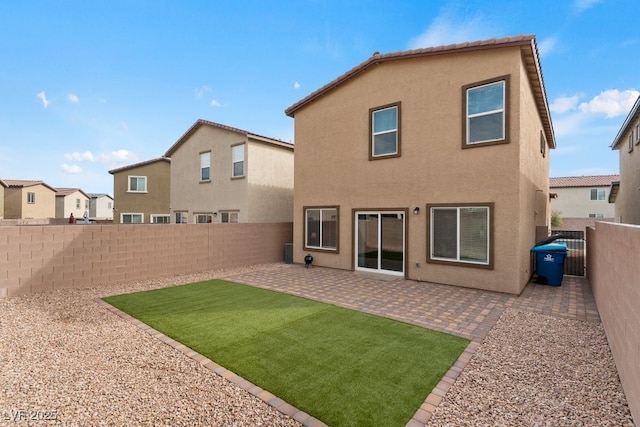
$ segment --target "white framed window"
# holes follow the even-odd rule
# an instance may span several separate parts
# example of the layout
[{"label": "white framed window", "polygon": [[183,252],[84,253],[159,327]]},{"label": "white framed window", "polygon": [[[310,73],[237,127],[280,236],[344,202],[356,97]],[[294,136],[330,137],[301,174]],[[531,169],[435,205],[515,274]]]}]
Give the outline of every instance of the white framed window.
[{"label": "white framed window", "polygon": [[194,214],[194,222],[197,223],[212,223],[213,215],[211,214]]},{"label": "white framed window", "polygon": [[81,201],[78,197],[78,199],[76,199],[76,209],[80,209],[81,203]]},{"label": "white framed window", "polygon": [[331,250],[335,252],[338,248],[338,215],[339,211],[338,207],[308,207],[304,209],[305,215],[305,249]]},{"label": "white framed window", "polygon": [[640,124],[637,124],[635,130],[635,143],[636,145],[640,144]]},{"label": "white framed window", "polygon": [[590,200],[605,200],[606,194],[606,193],[605,189],[599,188],[592,188],[590,191]]},{"label": "white framed window", "polygon": [[140,224],[144,223],[144,215],[141,213],[125,213],[121,214],[121,223],[126,224]]},{"label": "white framed window", "polygon": [[187,212],[178,211],[180,212],[175,212],[175,223],[178,224],[186,224],[188,219],[187,216]]},{"label": "white framed window", "polygon": [[493,268],[493,263],[491,255],[492,235],[491,217],[493,208],[492,202],[485,204],[433,205],[428,205],[429,217],[428,235],[429,254],[426,262],[439,263],[454,263],[472,267]]},{"label": "white framed window", "polygon": [[543,158],[546,157],[546,152],[547,144],[545,136],[543,131],[540,131],[540,151],[542,155]]},{"label": "white framed window", "polygon": [[600,219],[604,218],[604,214],[600,213],[591,213],[587,216],[589,216],[589,218],[595,218]]},{"label": "white framed window", "polygon": [[154,224],[169,224],[170,222],[170,216],[168,215],[156,215],[152,214],[151,217],[151,223]]},{"label": "white framed window", "polygon": [[221,222],[224,223],[238,223],[239,221],[239,212],[235,211],[228,211],[224,212],[221,212]]},{"label": "white framed window", "polygon": [[400,103],[375,108],[370,110],[371,135],[370,142],[370,159],[400,156],[400,131],[399,127],[400,119]]},{"label": "white framed window", "polygon": [[30,204],[34,204],[35,202],[35,192],[27,192],[27,203]]},{"label": "white framed window", "polygon": [[629,152],[633,151],[634,147],[633,132],[629,135],[628,140],[628,150]]},{"label": "white framed window", "polygon": [[211,152],[200,153],[200,181],[208,181],[211,179],[210,168],[211,156]]},{"label": "white framed window", "polygon": [[245,173],[244,168],[245,144],[239,144],[241,145],[236,145],[232,147],[232,177],[236,178],[239,177],[243,177]]},{"label": "white framed window", "polygon": [[128,179],[129,183],[128,188],[128,192],[147,192],[147,176],[129,176]]},{"label": "white framed window", "polygon": [[468,148],[477,144],[490,144],[507,143],[508,126],[507,113],[509,75],[499,78],[463,87],[464,110],[463,115],[464,119],[463,126],[464,131],[463,142],[463,148]]}]

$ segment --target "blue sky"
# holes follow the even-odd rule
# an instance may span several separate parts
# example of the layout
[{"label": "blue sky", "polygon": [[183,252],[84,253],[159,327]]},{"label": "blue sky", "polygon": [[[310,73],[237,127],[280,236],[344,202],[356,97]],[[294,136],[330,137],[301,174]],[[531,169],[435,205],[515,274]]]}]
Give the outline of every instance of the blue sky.
[{"label": "blue sky", "polygon": [[55,187],[78,187],[87,192],[113,193],[113,178],[107,170],[161,156],[199,117],[287,141],[293,141],[293,120],[283,113],[286,108],[368,58],[375,51],[386,53],[416,48],[524,34],[536,34],[558,147],[551,152],[551,176],[618,174],[618,153],[609,147],[640,91],[640,34],[638,30],[639,0],[434,1],[430,0],[336,1],[167,1],[163,0],[51,1],[4,1],[0,5],[0,178],[42,180]]}]

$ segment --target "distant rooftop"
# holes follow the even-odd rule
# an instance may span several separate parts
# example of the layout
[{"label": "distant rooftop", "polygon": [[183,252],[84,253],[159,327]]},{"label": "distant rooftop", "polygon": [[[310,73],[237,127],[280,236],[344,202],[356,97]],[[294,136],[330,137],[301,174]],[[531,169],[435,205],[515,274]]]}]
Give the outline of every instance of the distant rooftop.
[{"label": "distant rooftop", "polygon": [[612,182],[621,180],[619,175],[598,175],[596,176],[583,176],[561,177],[550,178],[550,188],[587,187],[607,187],[611,186]]}]

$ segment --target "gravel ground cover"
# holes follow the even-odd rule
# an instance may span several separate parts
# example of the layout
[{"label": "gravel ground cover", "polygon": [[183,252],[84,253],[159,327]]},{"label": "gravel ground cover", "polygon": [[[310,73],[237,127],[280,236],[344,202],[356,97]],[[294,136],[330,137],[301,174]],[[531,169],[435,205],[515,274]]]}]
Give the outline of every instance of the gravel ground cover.
[{"label": "gravel ground cover", "polygon": [[507,309],[503,314],[437,408],[429,423],[432,426],[633,426],[633,422],[601,323],[554,317],[529,312]]},{"label": "gravel ground cover", "polygon": [[[70,289],[0,300],[0,425],[133,426],[296,426],[300,424],[179,352],[97,305],[95,299],[105,296],[229,276],[247,269],[236,269],[96,288]],[[601,324],[507,309],[438,407],[428,426],[634,426]],[[250,268],[271,268],[267,265]]]}]

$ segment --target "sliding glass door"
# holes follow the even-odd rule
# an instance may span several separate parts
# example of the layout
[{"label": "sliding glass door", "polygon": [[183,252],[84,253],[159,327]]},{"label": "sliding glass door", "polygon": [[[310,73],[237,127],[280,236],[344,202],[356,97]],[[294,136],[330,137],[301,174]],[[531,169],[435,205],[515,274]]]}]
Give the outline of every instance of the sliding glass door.
[{"label": "sliding glass door", "polygon": [[356,256],[355,265],[357,270],[373,271],[399,275],[404,275],[405,229],[405,213],[401,211],[367,212],[355,212],[355,252]]}]

